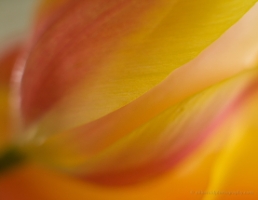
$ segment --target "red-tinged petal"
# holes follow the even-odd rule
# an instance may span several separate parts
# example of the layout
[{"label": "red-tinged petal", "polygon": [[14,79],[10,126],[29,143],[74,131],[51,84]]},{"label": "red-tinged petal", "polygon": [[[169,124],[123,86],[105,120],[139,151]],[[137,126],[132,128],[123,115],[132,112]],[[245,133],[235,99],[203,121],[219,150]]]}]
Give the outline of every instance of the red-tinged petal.
[{"label": "red-tinged petal", "polygon": [[[228,118],[232,117],[241,106],[249,98],[257,91],[258,81],[256,80],[248,84],[244,90],[236,95],[233,92],[236,87],[240,88],[241,84],[232,83],[223,89],[219,92],[210,91],[205,94],[199,95],[187,102],[168,110],[164,113],[135,131],[120,141],[116,143],[106,150],[90,159],[78,170],[86,180],[90,180],[94,182],[108,184],[124,184],[135,183],[152,178],[174,168],[179,163],[195,151],[202,143],[214,138],[213,134],[218,134],[218,128],[224,123],[228,123]],[[222,137],[222,141],[228,139],[229,133]],[[224,99],[227,95],[227,100]]]},{"label": "red-tinged petal", "polygon": [[[104,148],[114,141],[125,135],[136,128],[147,122],[158,114],[170,107],[209,87],[226,79],[256,67],[257,61],[258,47],[256,37],[258,33],[258,28],[257,24],[258,18],[257,12],[258,6],[256,5],[243,18],[223,35],[220,39],[215,42],[204,51],[195,59],[186,64],[174,71],[162,82],[139,98],[127,105],[97,120],[76,129],[77,134],[81,134],[87,136],[87,143],[98,146],[96,138],[100,138],[107,143]],[[46,133],[43,134],[38,137],[46,136]],[[106,140],[112,135],[112,139]],[[53,133],[47,133],[48,136]]]},{"label": "red-tinged petal", "polygon": [[[143,18],[146,18],[146,14],[161,8],[165,11],[171,2],[164,1],[158,2],[143,1],[143,2],[116,0],[106,2],[100,1],[80,1],[70,8],[61,19],[57,21],[54,26],[48,29],[32,49],[26,64],[21,84],[21,106],[23,117],[28,121],[36,119],[69,90],[80,80],[91,79],[90,75],[94,76],[100,66],[106,65],[110,56],[127,37],[128,34],[133,32],[138,28],[144,26]],[[155,22],[159,19],[156,15]]]},{"label": "red-tinged petal", "polygon": [[[256,1],[246,1],[242,3],[238,1],[217,1],[213,3],[205,1],[192,2],[179,2],[175,4],[170,1],[156,1],[124,1],[110,1],[104,4],[100,1],[79,1],[57,20],[40,38],[31,50],[21,85],[22,105],[22,113],[27,121],[34,121],[51,110],[44,120],[39,129],[43,128],[45,132],[51,132],[60,131],[60,129],[71,128],[98,118],[107,114],[125,105],[153,87],[166,77],[172,70],[193,58],[246,12],[246,10]],[[231,12],[229,7],[237,8],[237,12]],[[204,12],[205,8],[210,9],[210,12]]]},{"label": "red-tinged petal", "polygon": [[0,152],[4,146],[5,146],[8,139],[10,139],[10,134],[11,130],[10,123],[10,107],[9,103],[10,87],[12,70],[16,61],[17,58],[21,50],[20,44],[15,44],[1,51],[0,56]]},{"label": "red-tinged petal", "polygon": [[234,199],[238,200],[242,199],[251,200],[256,200],[258,197],[257,190],[258,192],[258,187],[257,183],[258,179],[257,169],[258,165],[257,146],[258,138],[257,133],[258,129],[257,122],[257,111],[258,113],[257,101],[258,95],[256,95],[239,111],[235,117],[234,121],[232,121],[231,125],[224,128],[224,133],[229,131],[233,133],[229,141],[229,142],[223,150],[223,153],[214,164],[214,168],[212,172],[211,180],[207,191],[215,191],[218,195],[206,195],[205,200],[225,200]]},{"label": "red-tinged petal", "polygon": [[101,118],[76,129],[74,131],[78,134],[84,135],[89,145],[87,145],[90,150],[90,144],[98,146],[98,142],[103,144],[104,148],[114,141],[122,137],[136,128],[147,122],[154,117],[170,107],[215,84],[256,67],[258,63],[258,41],[255,39],[258,34],[258,3],[236,24],[231,28],[220,38],[204,51],[195,59],[172,72],[167,78],[155,87],[134,101],[120,109]]},{"label": "red-tinged petal", "polygon": [[144,199],[155,200],[160,199],[164,200],[179,199],[184,199],[201,200],[203,195],[196,195],[192,193],[200,189],[205,190],[208,186],[210,174],[214,162],[219,152],[217,148],[218,144],[221,142],[219,138],[214,139],[198,151],[185,161],[180,164],[173,172],[168,173],[163,176],[158,177],[152,181],[137,185],[125,187],[105,187],[93,184],[89,182],[83,182],[49,170],[45,169],[34,164],[30,164],[11,171],[1,176],[0,181],[0,199],[17,200],[22,200],[46,200],[44,199],[53,200],[79,200],[83,199],[106,200],[133,200],[131,199],[140,200]]},{"label": "red-tinged petal", "polygon": [[[258,7],[256,4],[239,22],[226,32],[223,36],[204,51],[195,59],[176,70],[166,79],[150,91],[131,103],[120,109],[100,119],[73,130],[55,135],[49,138],[49,135],[37,135],[33,138],[35,142],[43,142],[42,148],[34,151],[48,160],[54,165],[60,166],[66,169],[74,169],[78,170],[83,165],[86,171],[91,158],[106,149],[111,145],[122,139],[130,133],[143,125],[147,123],[172,106],[178,106],[178,103],[207,88],[226,79],[256,67],[257,63],[258,45],[255,39],[258,32],[258,16],[257,11]],[[185,135],[187,139],[187,134],[193,134],[192,138],[197,137],[196,141],[189,137],[191,142],[182,140],[183,145],[174,151],[172,143],[171,157],[176,157],[183,158],[201,143],[203,137],[208,134],[226,118],[228,117],[229,110],[234,110],[238,108],[238,102],[243,102],[245,98],[240,93],[240,97],[236,97],[231,104],[226,101],[219,99],[217,107],[210,104],[210,109],[203,111],[202,117],[196,117],[198,123],[191,124],[192,118],[184,125],[189,125],[189,129],[185,128],[177,133]],[[164,127],[153,134],[158,138]],[[229,90],[233,87],[237,87],[237,91],[242,92],[241,88],[234,85]],[[171,161],[168,168],[174,165],[176,161]],[[198,109],[189,115],[195,116],[196,111],[201,113]],[[122,178],[117,176],[120,181],[127,181]],[[106,169],[112,169],[113,163],[111,161],[111,167]],[[152,169],[159,171],[157,166]],[[159,161],[157,165],[163,167]],[[186,150],[181,156],[179,153]],[[142,173],[143,177],[151,173],[146,174]],[[157,122],[154,127],[159,127]],[[236,44],[242,48],[236,48]],[[192,127],[195,131],[189,131]],[[156,154],[160,156],[165,156],[158,153]],[[251,81],[251,88],[254,88]],[[205,113],[211,116],[204,116]],[[98,159],[102,162],[105,159]],[[249,91],[249,85],[246,90]],[[201,121],[207,122],[202,124]],[[54,153],[50,152],[54,149]],[[218,94],[214,93],[215,97]],[[39,151],[42,151],[45,156]],[[160,159],[157,156],[156,160]],[[138,172],[135,169],[134,173]]]},{"label": "red-tinged petal", "polygon": [[45,0],[41,1],[37,11],[35,13],[34,22],[35,26],[33,30],[33,37],[30,42],[30,44],[36,43],[38,39],[45,33],[47,29],[51,28],[51,27],[55,22],[59,20],[59,19],[67,10],[68,9],[76,3],[76,1],[68,0]]},{"label": "red-tinged petal", "polygon": [[4,88],[9,90],[10,82],[10,80],[13,68],[19,54],[21,50],[20,45],[13,45],[1,51],[0,68],[0,85],[1,89],[5,89]]},{"label": "red-tinged petal", "polygon": [[86,180],[104,184],[113,184],[117,185],[135,183],[152,178],[173,168],[181,161],[194,151],[216,131],[226,119],[233,115],[235,110],[239,108],[249,96],[253,94],[257,85],[257,81],[251,81],[253,76],[244,77],[235,80],[210,89],[209,90],[170,108],[161,114],[112,145],[108,148],[92,157],[93,153],[91,148],[95,142],[96,148],[110,138],[95,140],[88,143],[87,138],[79,137],[75,142],[71,141],[72,136],[62,135],[52,138],[44,144],[39,151],[37,149],[34,153],[46,162],[69,171],[74,171],[73,173],[82,175]]},{"label": "red-tinged petal", "polygon": [[60,9],[70,3],[68,2],[72,0],[44,0],[42,1],[41,1],[38,9],[36,15],[37,13],[37,15],[36,19],[37,23],[42,23],[41,20],[45,21],[45,18],[49,18],[53,17],[54,13],[58,12],[59,10]]}]

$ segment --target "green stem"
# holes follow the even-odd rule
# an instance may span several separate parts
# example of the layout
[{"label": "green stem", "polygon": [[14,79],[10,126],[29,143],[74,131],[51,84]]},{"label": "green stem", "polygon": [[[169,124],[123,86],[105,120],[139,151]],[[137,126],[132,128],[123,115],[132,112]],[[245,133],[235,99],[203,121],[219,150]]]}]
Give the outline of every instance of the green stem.
[{"label": "green stem", "polygon": [[9,147],[6,151],[1,154],[0,155],[0,174],[1,174],[6,171],[14,167],[23,163],[26,157],[21,152],[18,148],[14,147]]}]

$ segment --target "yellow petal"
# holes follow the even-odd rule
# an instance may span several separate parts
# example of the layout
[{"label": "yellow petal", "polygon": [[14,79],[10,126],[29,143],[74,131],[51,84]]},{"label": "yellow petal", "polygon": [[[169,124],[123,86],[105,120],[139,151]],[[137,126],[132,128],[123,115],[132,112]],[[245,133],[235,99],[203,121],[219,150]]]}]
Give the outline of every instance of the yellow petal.
[{"label": "yellow petal", "polygon": [[[57,33],[63,32],[63,26],[56,24],[52,25],[57,29],[54,33],[48,32],[39,44],[38,54],[44,57],[41,59],[35,59],[33,51],[30,57],[35,60],[34,67],[45,60],[45,54],[41,45],[49,46],[51,54],[55,60],[57,51],[53,51],[52,45],[58,46],[61,55],[63,55],[60,62],[53,64],[46,65],[52,73],[52,68],[64,64],[66,69],[76,70],[78,66],[86,66],[87,56],[93,59],[91,65],[100,70],[90,74],[88,79],[75,86],[67,93],[53,104],[53,95],[55,96],[64,89],[67,82],[65,75],[70,73],[71,71],[61,70],[58,76],[58,80],[53,80],[48,76],[49,88],[45,89],[44,82],[41,78],[42,73],[40,71],[33,82],[39,82],[43,87],[38,89],[44,97],[40,97],[36,98],[38,102],[34,105],[25,100],[25,104],[33,110],[31,112],[44,108],[43,113],[50,111],[40,123],[38,128],[40,132],[46,132],[51,133],[74,127],[99,118],[129,103],[162,81],[173,70],[197,56],[201,51],[215,40],[244,14],[256,1],[238,1],[234,0],[228,1],[218,1],[214,2],[201,0],[193,2],[189,1],[180,1],[176,2],[163,0],[153,9],[145,8],[146,13],[142,15],[137,12],[132,15],[142,24],[138,26],[134,23],[132,27],[128,27],[127,21],[130,17],[132,13],[130,9],[130,14],[122,12],[122,16],[118,15],[117,18],[122,19],[115,28],[109,28],[108,31],[96,29],[96,33],[92,33],[97,41],[102,41],[100,46],[95,44],[89,51],[97,50],[101,52],[106,48],[104,44],[112,39],[118,43],[118,48],[108,46],[107,51],[109,57],[100,53],[95,56],[83,51],[91,45],[92,40],[88,41],[87,38],[82,38],[84,42],[74,43],[77,38],[72,38],[65,35],[66,40],[60,41]],[[120,38],[115,37],[115,32],[110,34],[110,29],[116,30],[125,23],[129,34]],[[71,50],[67,52],[66,47],[60,48],[63,41],[74,44]],[[53,106],[49,109],[45,109],[41,99],[47,99]],[[29,86],[24,88],[32,95],[37,93],[30,89],[32,84],[27,83]],[[104,67],[98,64],[99,60],[104,63]],[[69,23],[70,29],[75,28],[73,24]],[[70,55],[76,51],[78,55]],[[48,38],[56,38],[54,41]],[[26,78],[31,79],[32,75]],[[146,1],[146,5],[151,3]],[[110,26],[108,21],[106,25]],[[136,11],[133,6],[132,10]],[[42,93],[46,93],[45,97]],[[109,36],[107,39],[107,32]]]},{"label": "yellow petal", "polygon": [[258,188],[257,183],[258,179],[257,166],[258,168],[257,145],[258,138],[257,133],[258,129],[257,122],[257,111],[258,113],[257,101],[258,95],[256,94],[236,116],[234,121],[230,125],[224,129],[224,133],[230,131],[233,133],[229,141],[229,143],[225,148],[223,153],[216,163],[214,165],[214,169],[212,173],[211,182],[207,190],[208,191],[213,191],[224,192],[227,194],[217,195],[206,195],[205,200],[216,200],[239,199],[254,200],[258,198],[258,193],[257,195]]},{"label": "yellow petal", "polygon": [[2,148],[6,146],[11,137],[11,133],[10,112],[9,98],[10,92],[11,73],[17,58],[20,52],[21,48],[20,49],[20,44],[16,44],[2,50],[0,57],[0,150],[1,152]]},{"label": "yellow petal", "polygon": [[175,170],[146,183],[125,187],[106,187],[84,182],[44,168],[34,164],[29,164],[5,174],[0,177],[0,199],[17,200],[22,200],[46,200],[44,199],[53,200],[57,199],[62,200],[79,200],[83,199],[106,200],[133,200],[131,199],[139,200],[146,199],[155,200],[160,199],[164,200],[179,199],[186,199],[199,200],[203,197],[200,195],[193,195],[192,192],[200,188],[204,191],[209,182],[210,173],[211,168],[219,153],[219,147],[221,143],[220,137],[215,137],[206,144],[185,161],[180,164]]},{"label": "yellow petal", "polygon": [[[195,59],[174,71],[165,80],[148,92],[136,100],[122,108],[99,119],[73,130],[58,134],[52,138],[48,138],[52,133],[43,134],[39,134],[34,137],[34,141],[39,141],[43,142],[49,139],[50,144],[70,142],[74,149],[83,146],[83,151],[86,157],[94,155],[146,123],[165,110],[191,96],[192,95],[201,91],[216,83],[218,83],[226,79],[256,67],[257,62],[258,46],[256,38],[258,31],[258,15],[257,13],[258,5],[256,5],[236,24],[223,35],[220,39],[215,42],[204,51]],[[239,48],[234,48],[236,43],[240,45]],[[249,62],[245,62],[248,57]],[[245,22],[252,22],[248,24]],[[58,149],[63,147],[58,147]]]}]

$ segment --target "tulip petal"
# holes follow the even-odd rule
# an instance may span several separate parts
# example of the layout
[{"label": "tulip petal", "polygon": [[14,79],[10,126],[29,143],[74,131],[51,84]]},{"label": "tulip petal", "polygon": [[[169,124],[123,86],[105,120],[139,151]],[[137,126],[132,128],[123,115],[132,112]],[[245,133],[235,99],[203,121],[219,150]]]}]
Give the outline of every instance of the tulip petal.
[{"label": "tulip petal", "polygon": [[[131,102],[160,82],[173,70],[193,58],[216,39],[231,25],[237,21],[255,1],[218,1],[214,2],[200,1],[196,2],[150,1],[141,1],[140,5],[138,1],[127,1],[123,4],[119,1],[110,1],[104,4],[100,1],[80,1],[75,6],[62,16],[47,30],[33,47],[30,52],[21,85],[22,100],[21,104],[22,114],[27,122],[35,121],[51,110],[38,126],[41,132],[55,132],[74,127],[101,117]],[[234,13],[229,12],[229,7],[235,7]],[[116,10],[114,5],[120,5]],[[211,11],[206,13],[207,9]]]},{"label": "tulip petal", "polygon": [[258,188],[257,184],[258,178],[257,169],[258,165],[257,152],[257,140],[258,142],[257,132],[258,128],[257,123],[257,111],[258,113],[257,100],[258,96],[256,92],[256,95],[238,112],[230,126],[224,128],[224,132],[229,131],[234,132],[230,139],[229,142],[224,149],[222,155],[218,158],[217,162],[215,162],[210,184],[207,190],[210,191],[224,192],[224,194],[216,195],[207,195],[203,200],[208,200],[241,199],[254,200],[258,198],[258,193],[257,195]]},{"label": "tulip petal", "polygon": [[[119,171],[124,171],[122,174],[137,182],[137,177],[145,179],[147,176],[160,173],[164,167],[169,169],[174,165],[178,158],[184,157],[201,143],[203,137],[213,131],[223,120],[225,116],[228,117],[228,110],[237,109],[244,100],[243,96],[249,96],[249,86],[253,89],[256,82],[248,79],[249,84],[242,90],[240,86],[236,82],[228,88],[225,86],[225,91],[229,94],[228,101],[223,100],[225,95],[220,95],[216,92],[224,89],[219,88],[212,89],[211,95],[215,102],[210,102],[209,97],[205,97],[206,93],[200,94],[201,101],[191,108],[184,100],[214,84],[241,73],[256,67],[257,63],[258,46],[254,39],[258,33],[258,27],[253,24],[257,24],[258,18],[257,10],[258,5],[256,5],[235,25],[230,29],[218,40],[200,54],[197,58],[171,73],[168,78],[138,99],[124,107],[100,119],[73,130],[55,135],[49,138],[33,138],[43,143],[42,147],[32,152],[37,152],[42,155],[41,150],[46,154],[43,159],[50,160],[53,165],[60,165],[67,169],[75,169],[77,172],[83,164],[84,171],[90,174],[92,169],[96,170],[100,178],[106,177],[101,173],[101,169],[112,175],[106,179],[110,182],[110,179],[127,182],[127,178],[123,177]],[[120,141],[117,147],[111,148],[111,154],[104,151],[104,155],[98,158],[98,154],[112,145]],[[165,135],[153,153],[151,148],[147,147]],[[134,165],[139,161],[144,163],[137,166],[133,166],[133,171],[130,175],[128,168],[125,171],[123,167],[130,167],[130,163]],[[183,112],[182,116],[174,114],[184,106],[188,108],[189,112]],[[147,146],[143,145],[148,138],[150,130],[153,130],[153,136]],[[234,86],[241,96],[231,96],[229,91],[233,91]],[[117,162],[122,157],[126,155],[128,160],[122,162],[122,168]],[[135,150],[131,151],[135,146],[139,151],[139,159],[134,158]],[[137,139],[129,140],[135,134],[131,131],[136,131],[135,136],[142,138],[140,143]],[[145,164],[151,162],[153,165],[152,170],[148,171]],[[177,133],[182,139],[174,142],[171,138],[176,137]],[[98,172],[99,163],[106,161],[104,169],[101,166]],[[146,161],[142,158],[148,154],[152,155]],[[159,120],[159,116],[165,109],[169,114],[162,114]],[[122,141],[128,135],[129,143]],[[184,128],[180,128],[180,121],[183,121]],[[167,118],[170,119],[164,124],[160,123]],[[165,150],[160,147],[171,147],[172,151],[165,148]],[[97,162],[94,163],[94,156],[97,156]],[[235,48],[236,42],[241,48]],[[170,157],[161,152],[170,153]],[[207,103],[207,107],[199,106]],[[177,143],[183,143],[179,148]],[[108,170],[113,170],[115,174],[113,174]],[[122,143],[125,147],[119,148]],[[185,149],[186,153],[180,153]],[[175,104],[182,101],[182,104]],[[49,153],[55,149],[54,153]],[[91,160],[93,155],[93,165]],[[168,131],[170,125],[171,131]],[[137,141],[139,144],[134,145]],[[245,22],[252,22],[248,24]],[[175,124],[173,127],[173,120]]]},{"label": "tulip petal", "polygon": [[[36,118],[44,112],[80,80],[87,80],[88,84],[91,83],[92,75],[94,77],[100,67],[107,64],[108,58],[116,50],[119,43],[124,43],[129,33],[133,33],[138,28],[144,26],[147,30],[147,32],[151,30],[160,19],[173,2],[164,0],[159,2],[143,2],[115,0],[104,3],[100,0],[98,1],[80,1],[74,5],[73,9],[70,9],[60,20],[56,22],[54,27],[48,29],[32,49],[26,64],[21,84],[21,106],[23,117],[29,121]],[[145,26],[143,20],[148,12],[154,17],[154,22]],[[155,12],[162,8],[163,15],[159,15]],[[78,13],[82,15],[79,19],[77,17]],[[84,9],[90,10],[86,13]],[[131,12],[133,9],[137,14]]]},{"label": "tulip petal", "polygon": [[40,2],[38,9],[36,12],[36,16],[34,18],[35,28],[34,26],[33,32],[33,36],[30,42],[30,44],[32,44],[38,41],[39,39],[46,31],[49,28],[64,14],[66,10],[70,8],[75,2],[70,0],[44,0]]},{"label": "tulip petal", "polygon": [[9,98],[10,90],[11,72],[13,68],[17,58],[21,50],[20,44],[15,44],[3,50],[0,54],[0,107],[0,152],[4,146],[7,144],[7,140],[11,139],[10,138],[11,127],[10,126],[10,117],[9,113],[10,111]]},{"label": "tulip petal", "polygon": [[191,156],[190,158],[180,164],[174,171],[159,177],[152,181],[137,185],[125,187],[105,187],[77,180],[62,174],[48,170],[35,164],[29,164],[13,171],[11,171],[0,178],[0,199],[16,200],[18,199],[23,200],[44,200],[46,199],[53,200],[57,199],[62,200],[78,199],[111,200],[129,200],[133,199],[138,200],[147,199],[152,200],[160,199],[164,200],[177,199],[185,199],[200,200],[203,195],[194,195],[192,192],[200,189],[205,190],[209,182],[210,173],[214,162],[219,154],[220,153],[218,147],[221,142],[219,138],[214,138]]},{"label": "tulip petal", "polygon": [[41,20],[45,20],[45,18],[51,18],[53,14],[57,12],[63,7],[67,5],[69,0],[44,0],[42,1],[41,1],[38,9],[37,12],[36,22],[40,24],[41,22],[42,24]]},{"label": "tulip petal", "polygon": [[[188,101],[169,109],[137,130],[133,132],[99,154],[87,160],[84,165],[75,172],[81,174],[86,180],[90,180],[94,182],[108,184],[121,184],[136,183],[140,181],[147,180],[174,168],[179,163],[195,151],[202,144],[208,140],[214,138],[213,134],[218,134],[218,129],[223,123],[227,123],[229,117],[235,114],[235,111],[255,92],[257,92],[258,82],[257,80],[249,84],[240,94],[235,94],[234,88],[241,88],[241,84],[231,83],[233,85],[226,86],[218,92],[210,91],[205,94],[201,94]],[[224,140],[226,140],[229,134],[224,135]],[[82,151],[89,148],[85,147]],[[227,100],[224,99],[227,95]]]},{"label": "tulip petal", "polygon": [[[152,178],[173,168],[181,161],[187,157],[194,151],[216,131],[223,121],[233,115],[235,110],[253,93],[254,87],[258,85],[249,74],[248,75],[212,88],[204,92],[170,108],[139,128],[130,133],[108,147],[106,147],[106,142],[110,142],[115,132],[107,137],[102,139],[88,131],[87,137],[80,135],[66,135],[63,133],[52,137],[44,143],[37,149],[33,150],[38,159],[40,158],[51,165],[83,176],[86,180],[103,184],[110,184],[119,185],[136,183]],[[106,148],[102,150],[104,145]]]}]

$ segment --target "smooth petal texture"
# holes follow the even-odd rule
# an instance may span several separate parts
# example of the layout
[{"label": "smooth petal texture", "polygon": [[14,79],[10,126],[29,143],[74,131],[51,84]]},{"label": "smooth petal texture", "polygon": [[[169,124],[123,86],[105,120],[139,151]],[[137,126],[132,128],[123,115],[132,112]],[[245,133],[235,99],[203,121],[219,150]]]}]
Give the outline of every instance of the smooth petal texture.
[{"label": "smooth petal texture", "polygon": [[[224,87],[223,89],[219,88],[221,92],[214,92],[218,88],[206,92],[192,98],[188,101],[169,109],[164,113],[149,122],[129,135],[102,152],[91,158],[78,170],[79,175],[82,174],[86,180],[90,180],[94,182],[108,184],[122,184],[135,183],[152,178],[174,168],[179,163],[195,151],[214,134],[218,134],[218,129],[223,123],[227,123],[229,119],[242,104],[255,92],[258,85],[257,81],[251,82],[242,92],[238,93],[240,89],[245,84],[238,80],[241,84],[232,83]],[[226,140],[229,133],[221,138]],[[235,91],[234,88],[238,88],[238,92]],[[86,146],[82,150],[88,150]],[[227,94],[227,100],[224,98]]]},{"label": "smooth petal texture", "polygon": [[33,199],[43,200],[47,199],[50,200],[55,199],[64,200],[68,200],[72,199],[77,200],[83,199],[106,200],[129,200],[133,199],[138,200],[147,199],[154,200],[158,199],[166,200],[170,200],[171,198],[199,200],[202,199],[202,195],[193,195],[192,191],[202,189],[204,190],[208,186],[210,174],[213,164],[220,152],[218,147],[221,143],[220,137],[215,137],[205,145],[183,162],[173,171],[168,173],[163,176],[158,177],[154,180],[143,184],[120,188],[114,187],[104,187],[85,182],[82,182],[58,173],[45,169],[34,164],[27,165],[15,171],[11,171],[0,178],[0,199],[17,200],[28,200]]},{"label": "smooth petal texture", "polygon": [[[109,147],[104,148],[99,145],[105,145],[113,139],[111,135],[102,140],[90,134],[86,137],[79,135],[75,141],[73,135],[60,134],[47,140],[42,144],[38,143],[40,147],[36,146],[32,151],[35,155],[36,159],[41,159],[50,164],[58,168],[83,176],[85,180],[103,184],[120,185],[129,184],[133,184],[148,180],[177,166],[179,162],[183,160],[196,150],[205,141],[213,134],[217,134],[217,130],[230,116],[234,115],[235,111],[253,94],[257,85],[257,76],[247,75],[212,88],[179,104],[172,107],[142,126],[116,142]],[[224,135],[224,139],[227,139],[228,135]]]},{"label": "smooth petal texture", "polygon": [[257,124],[257,111],[258,113],[257,101],[258,95],[256,94],[237,114],[234,121],[226,127],[224,128],[224,132],[232,132],[233,134],[225,148],[223,150],[223,154],[219,157],[217,161],[214,165],[213,175],[209,186],[207,190],[210,191],[221,191],[232,192],[232,195],[206,195],[205,200],[216,200],[239,199],[254,200],[258,198],[257,192],[258,188],[257,184],[258,178],[257,170],[258,164],[257,153],[257,143],[258,139],[257,132],[258,129]]},{"label": "smooth petal texture", "polygon": [[[22,82],[22,113],[28,121],[33,121],[49,110],[51,111],[38,126],[39,131],[51,133],[74,127],[98,118],[125,105],[143,94],[161,81],[173,70],[196,56],[202,50],[221,35],[228,27],[234,23],[253,5],[255,1],[235,1],[215,1],[181,2],[173,3],[173,1],[145,2],[128,1],[115,9],[114,7],[119,1],[112,1],[104,8],[101,1],[94,1],[93,5],[87,1],[80,2],[63,17],[60,17],[33,47],[28,59]],[[229,11],[231,7],[235,7],[234,12]],[[100,4],[105,11],[98,8]],[[87,13],[84,9],[92,11]],[[74,20],[78,23],[70,23]],[[206,12],[208,8],[211,12]],[[91,25],[94,21],[95,26]],[[74,37],[79,32],[80,34]]]},{"label": "smooth petal texture", "polygon": [[[205,97],[206,93],[200,94],[201,100],[196,102],[202,106],[196,106],[191,102],[175,104],[210,86],[223,80],[256,67],[257,63],[258,46],[254,39],[258,33],[258,29],[256,25],[258,21],[257,4],[235,25],[218,40],[200,54],[197,58],[171,73],[168,78],[140,98],[117,111],[91,123],[85,125],[69,132],[61,133],[49,138],[36,137],[34,141],[42,143],[41,148],[37,148],[31,152],[37,153],[53,164],[69,170],[81,170],[98,179],[109,181],[127,182],[128,178],[134,180],[143,179],[169,169],[179,160],[183,158],[200,144],[204,136],[210,134],[221,122],[227,118],[232,111],[238,108],[249,95],[250,87],[252,92],[257,84],[252,77],[244,88],[236,83],[225,87],[224,95],[216,93],[224,90],[219,88],[212,89],[211,96]],[[123,139],[118,145],[99,156],[98,154],[121,139]],[[185,106],[188,112],[183,112],[181,117],[177,112]],[[237,96],[231,96],[230,91],[234,91],[233,87],[238,92]],[[162,112],[167,109],[167,113],[157,116]],[[235,48],[235,44],[240,45],[241,49]],[[228,101],[223,100],[226,92]],[[160,123],[166,119],[170,119],[164,124]],[[90,159],[95,154],[97,158]],[[140,153],[137,158],[137,149]],[[156,143],[157,138],[161,143]],[[219,47],[224,46],[223,51]],[[180,135],[178,140],[176,134]],[[54,153],[50,152],[55,149]],[[173,136],[176,138],[174,142]]]},{"label": "smooth petal texture", "polygon": [[0,56],[0,150],[1,152],[2,148],[6,146],[11,136],[10,117],[10,108],[9,101],[11,77],[11,72],[18,56],[21,51],[21,45],[19,44],[14,44],[1,51]]},{"label": "smooth petal texture", "polygon": [[[45,121],[29,134],[27,139],[38,147],[30,149],[36,158],[49,161],[50,163],[75,172],[75,174],[84,175],[86,182],[82,182],[73,178],[29,164],[18,170],[9,172],[0,177],[0,199],[83,199],[160,199],[203,199],[203,195],[197,195],[193,192],[200,190],[205,191],[215,188],[232,190],[236,188],[256,191],[256,177],[249,173],[242,176],[244,183],[237,183],[235,174],[245,170],[249,170],[255,173],[256,161],[248,159],[253,168],[242,164],[246,161],[245,156],[255,151],[255,142],[257,137],[251,134],[236,139],[225,155],[218,156],[228,138],[229,132],[220,130],[221,122],[230,118],[253,93],[257,92],[257,70],[253,70],[246,74],[242,73],[257,67],[257,45],[256,41],[257,31],[257,5],[240,22],[192,61],[172,72],[165,80],[142,96],[134,101],[124,102],[116,108],[117,104],[102,112],[102,110],[90,119],[84,121],[89,123],[76,129],[59,133],[62,128],[58,127],[50,127],[48,132],[42,131],[41,127]],[[67,103],[69,110],[78,99],[69,102],[69,95],[78,93],[89,83],[85,81],[74,83],[74,88],[65,90],[43,106],[43,110],[32,110],[26,117],[25,124],[41,118],[44,114],[52,120],[56,118],[54,106],[59,105],[57,110]],[[141,182],[137,185],[133,185],[121,187],[106,187],[98,183],[111,184],[131,183],[129,179],[138,180],[149,180],[149,182]],[[236,131],[253,133],[257,130],[256,119],[250,118],[248,129],[244,128]],[[228,199],[224,196],[212,196],[206,195],[206,199]],[[239,116],[256,116],[256,113],[244,112]],[[126,63],[127,59],[119,59],[115,63]],[[83,122],[76,124],[71,123],[64,128],[75,126]],[[240,76],[225,82],[223,81],[240,74]],[[97,87],[103,83],[93,80]],[[72,165],[62,162],[71,160]],[[251,112],[258,111],[254,105]],[[33,97],[30,103],[35,106]],[[50,115],[43,113],[51,110]],[[96,97],[104,92],[100,90]],[[110,97],[110,101],[118,100]],[[255,200],[255,195],[249,198]],[[109,74],[100,70],[102,74]],[[237,159],[235,155],[241,155]],[[227,93],[227,98],[223,99]]]},{"label": "smooth petal texture", "polygon": [[[165,11],[172,1],[150,2],[145,1],[140,3],[135,1],[117,1],[113,0],[108,2],[98,1],[79,1],[58,21],[44,34],[32,49],[32,54],[28,58],[21,85],[21,105],[24,119],[32,120],[46,110],[78,82],[83,79],[89,81],[93,78],[88,75],[95,76],[99,68],[108,62],[108,58],[120,45],[124,43],[130,33],[132,34],[136,29],[143,26],[150,30],[161,17],[155,11],[161,9]],[[144,25],[144,19],[149,12],[155,21],[150,25]],[[34,95],[36,91],[40,91],[39,95]],[[133,9],[137,14],[131,12]],[[78,20],[77,15],[81,15]],[[89,10],[86,13],[84,9]]]},{"label": "smooth petal texture", "polygon": [[[30,39],[30,44],[32,45],[39,40],[46,31],[49,28],[61,17],[70,6],[75,3],[75,1],[67,0],[45,0],[41,1],[36,12],[35,13],[34,23],[34,27],[31,40]],[[31,48],[31,46],[28,47]]]},{"label": "smooth petal texture", "polygon": [[44,0],[43,2],[42,0],[37,11],[36,22],[37,23],[39,24],[42,23],[41,20],[46,20],[46,18],[51,18],[53,14],[59,11],[60,9],[61,8],[67,5],[69,0]]}]

